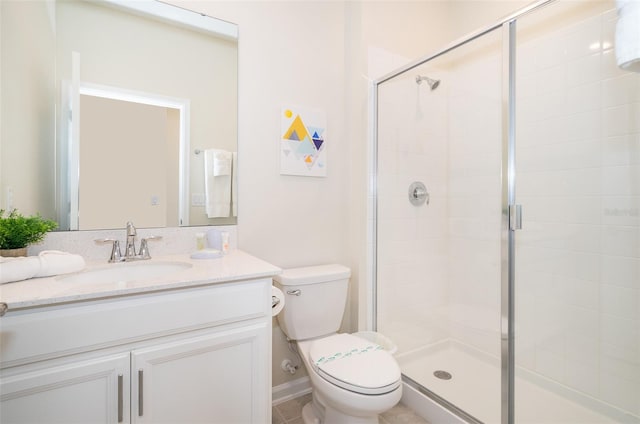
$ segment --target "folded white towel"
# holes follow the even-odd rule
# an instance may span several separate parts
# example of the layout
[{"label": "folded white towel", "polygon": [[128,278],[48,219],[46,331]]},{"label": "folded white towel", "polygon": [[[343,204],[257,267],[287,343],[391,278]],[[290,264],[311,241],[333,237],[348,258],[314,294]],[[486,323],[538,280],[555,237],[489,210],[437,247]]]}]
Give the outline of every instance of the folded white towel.
[{"label": "folded white towel", "polygon": [[37,256],[6,258],[0,257],[0,284],[24,280],[34,278],[51,276],[69,273],[79,271],[85,268],[85,262],[82,256],[65,252],[52,250],[43,251]]},{"label": "folded white towel", "polygon": [[18,257],[8,258],[0,257],[0,284],[1,284],[33,278],[37,274],[40,269],[40,261],[38,257]]},{"label": "folded white towel", "polygon": [[82,256],[65,252],[52,250],[41,251],[38,257],[40,264],[40,268],[35,277],[43,277],[64,274],[79,271],[85,268],[85,262]]}]

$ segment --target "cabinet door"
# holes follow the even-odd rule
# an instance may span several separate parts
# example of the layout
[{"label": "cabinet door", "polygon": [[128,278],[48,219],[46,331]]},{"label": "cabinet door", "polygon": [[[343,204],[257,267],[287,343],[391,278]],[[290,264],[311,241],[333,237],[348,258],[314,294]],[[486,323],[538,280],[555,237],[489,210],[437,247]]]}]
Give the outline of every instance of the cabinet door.
[{"label": "cabinet door", "polygon": [[129,396],[130,366],[130,357],[128,353],[104,357],[10,375],[0,380],[0,420],[3,424],[24,423],[63,423],[67,424],[76,423],[80,424],[129,422],[130,408]]},{"label": "cabinet door", "polygon": [[269,380],[271,351],[268,334],[267,322],[243,327],[138,350],[132,351],[132,422],[160,424],[164,423],[263,424],[270,421],[269,392]]}]

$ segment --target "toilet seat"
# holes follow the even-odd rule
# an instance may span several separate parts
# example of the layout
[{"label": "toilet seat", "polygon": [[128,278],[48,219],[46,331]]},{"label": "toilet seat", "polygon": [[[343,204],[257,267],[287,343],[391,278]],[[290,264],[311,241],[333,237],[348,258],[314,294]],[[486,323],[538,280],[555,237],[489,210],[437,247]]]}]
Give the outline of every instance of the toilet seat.
[{"label": "toilet seat", "polygon": [[346,334],[335,334],[312,342],[309,348],[309,359],[314,371],[324,379],[333,384],[344,389],[361,394],[374,395],[384,394],[393,391],[401,385],[401,372],[397,363],[391,354],[378,345],[362,338]]}]

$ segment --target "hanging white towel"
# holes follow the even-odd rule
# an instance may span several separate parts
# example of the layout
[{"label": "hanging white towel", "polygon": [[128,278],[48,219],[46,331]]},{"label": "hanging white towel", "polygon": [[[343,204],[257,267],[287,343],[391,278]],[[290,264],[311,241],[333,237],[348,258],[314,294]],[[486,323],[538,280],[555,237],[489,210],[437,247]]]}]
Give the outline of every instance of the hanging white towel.
[{"label": "hanging white towel", "polygon": [[640,1],[636,0],[616,0],[617,5],[618,19],[616,26],[615,51],[617,63],[619,67],[627,71],[640,72]]},{"label": "hanging white towel", "polygon": [[238,169],[237,156],[237,152],[232,152],[232,191],[231,195],[232,199],[232,216],[237,218],[237,209],[238,187]]},{"label": "hanging white towel", "polygon": [[204,157],[205,193],[205,209],[208,218],[229,217],[231,208],[231,185],[232,153],[227,151],[214,149],[206,149]]},{"label": "hanging white towel", "polygon": [[232,165],[232,153],[227,151],[220,150],[216,150],[210,149],[213,151],[213,155],[212,168],[213,176],[231,175]]}]

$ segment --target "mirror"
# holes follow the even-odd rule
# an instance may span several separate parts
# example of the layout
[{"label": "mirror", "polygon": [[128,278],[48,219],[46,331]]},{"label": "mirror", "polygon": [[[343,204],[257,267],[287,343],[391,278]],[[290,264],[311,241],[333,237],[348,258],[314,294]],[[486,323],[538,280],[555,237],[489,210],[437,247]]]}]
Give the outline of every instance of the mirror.
[{"label": "mirror", "polygon": [[23,213],[40,215],[59,221],[59,230],[123,228],[129,219],[139,227],[173,227],[183,225],[227,225],[236,223],[237,137],[237,25],[156,1],[100,0],[0,2],[1,101],[0,140],[0,200],[3,209],[17,208]]}]

